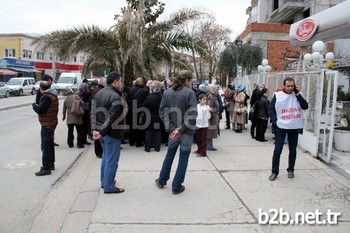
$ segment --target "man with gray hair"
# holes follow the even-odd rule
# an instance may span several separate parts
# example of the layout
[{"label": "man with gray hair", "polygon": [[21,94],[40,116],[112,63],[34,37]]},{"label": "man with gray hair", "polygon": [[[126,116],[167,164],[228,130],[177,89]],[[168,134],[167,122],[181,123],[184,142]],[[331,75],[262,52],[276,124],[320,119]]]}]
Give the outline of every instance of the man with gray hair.
[{"label": "man with gray hair", "polygon": [[171,167],[178,147],[180,146],[179,160],[177,169],[172,184],[172,194],[179,194],[185,190],[185,186],[181,185],[184,181],[188,163],[188,161],[193,141],[193,136],[195,132],[195,128],[197,113],[197,103],[195,94],[191,87],[191,81],[193,77],[191,71],[184,70],[179,72],[179,75],[173,79],[172,87],[165,91],[161,101],[159,113],[160,113],[160,117],[164,124],[166,129],[169,133],[168,147],[158,179],[156,179],[156,183],[159,188],[163,188],[166,184],[170,177]]}]

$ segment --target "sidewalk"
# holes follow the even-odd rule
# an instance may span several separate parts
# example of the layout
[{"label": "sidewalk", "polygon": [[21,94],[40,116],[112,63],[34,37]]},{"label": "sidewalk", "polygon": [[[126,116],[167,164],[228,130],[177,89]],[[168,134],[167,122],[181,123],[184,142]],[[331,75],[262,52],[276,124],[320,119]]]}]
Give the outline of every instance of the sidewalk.
[{"label": "sidewalk", "polygon": [[[231,130],[221,130],[221,137],[214,141],[217,152],[208,152],[208,158],[200,158],[191,153],[185,184],[186,191],[174,196],[171,191],[171,179],[165,189],[158,189],[154,181],[158,176],[166,149],[164,145],[160,152],[145,153],[143,148],[130,147],[123,145],[117,176],[117,185],[126,188],[125,193],[105,195],[100,187],[99,177],[100,161],[94,154],[92,145],[87,149],[86,153],[68,175],[49,195],[45,207],[34,223],[31,232],[87,232],[92,233],[111,232],[182,232],[228,232],[336,232],[350,232],[350,180],[320,161],[299,150],[294,179],[288,179],[286,170],[288,149],[285,145],[281,160],[280,176],[273,182],[269,181],[272,154],[274,145],[268,135],[269,142],[261,143],[251,139],[249,133],[237,134]],[[341,213],[337,225],[299,224],[267,224],[263,225],[259,224],[259,208],[272,215],[281,208],[294,219],[295,212],[312,213],[322,212],[321,220],[326,219],[327,210]],[[172,167],[176,169],[177,157]],[[192,145],[192,151],[196,151],[196,145]],[[280,215],[275,219],[278,223]],[[63,197],[66,201],[62,202]]]}]

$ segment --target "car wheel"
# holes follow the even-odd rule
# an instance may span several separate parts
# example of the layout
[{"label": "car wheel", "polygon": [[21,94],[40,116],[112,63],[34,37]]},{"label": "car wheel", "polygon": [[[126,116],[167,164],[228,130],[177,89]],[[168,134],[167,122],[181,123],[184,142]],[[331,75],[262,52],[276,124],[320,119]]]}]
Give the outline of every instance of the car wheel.
[{"label": "car wheel", "polygon": [[35,89],[33,88],[31,92],[31,95],[34,95],[35,93]]},{"label": "car wheel", "polygon": [[19,90],[19,96],[22,96],[23,94],[23,90],[21,90],[23,89]]},{"label": "car wheel", "polygon": [[8,90],[5,94],[5,98],[8,98],[10,96],[10,92]]}]

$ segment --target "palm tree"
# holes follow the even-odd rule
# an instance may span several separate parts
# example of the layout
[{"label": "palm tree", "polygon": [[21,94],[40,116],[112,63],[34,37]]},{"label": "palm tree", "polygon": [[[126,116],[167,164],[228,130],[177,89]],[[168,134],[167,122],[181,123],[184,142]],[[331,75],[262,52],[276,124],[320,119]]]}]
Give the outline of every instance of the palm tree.
[{"label": "palm tree", "polygon": [[[40,44],[47,48],[52,48],[61,60],[67,60],[72,56],[80,52],[87,54],[88,58],[84,65],[84,71],[87,71],[96,64],[103,65],[111,70],[117,70],[121,72],[125,80],[126,87],[131,84],[130,80],[137,76],[141,76],[147,79],[151,79],[159,66],[163,64],[172,64],[172,51],[177,50],[189,50],[192,38],[181,29],[181,25],[188,20],[192,20],[200,16],[201,12],[196,11],[189,9],[184,9],[172,14],[169,20],[146,25],[144,21],[144,11],[141,6],[137,12],[137,14],[129,7],[124,10],[122,15],[115,25],[109,29],[105,30],[97,26],[83,26],[71,29],[54,31],[45,35],[40,36],[33,41],[33,44]],[[199,46],[196,48],[199,52],[204,50]]]}]

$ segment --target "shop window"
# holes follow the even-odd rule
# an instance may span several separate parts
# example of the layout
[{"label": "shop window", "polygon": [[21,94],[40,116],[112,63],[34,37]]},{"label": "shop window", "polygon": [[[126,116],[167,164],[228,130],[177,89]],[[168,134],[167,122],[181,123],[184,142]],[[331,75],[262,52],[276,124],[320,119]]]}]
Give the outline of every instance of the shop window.
[{"label": "shop window", "polygon": [[42,52],[37,52],[37,59],[40,60],[44,60],[44,53]]},{"label": "shop window", "polygon": [[23,49],[22,52],[22,57],[25,58],[32,58],[32,51],[31,50],[27,50]]},{"label": "shop window", "polygon": [[15,57],[16,56],[15,51],[15,49],[5,49],[5,57]]}]

